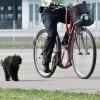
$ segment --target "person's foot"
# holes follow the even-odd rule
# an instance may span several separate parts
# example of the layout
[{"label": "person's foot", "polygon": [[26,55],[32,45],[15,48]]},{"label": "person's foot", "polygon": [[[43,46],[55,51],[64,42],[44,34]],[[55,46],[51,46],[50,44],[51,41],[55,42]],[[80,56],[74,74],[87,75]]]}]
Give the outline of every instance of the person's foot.
[{"label": "person's foot", "polygon": [[67,44],[65,40],[64,40],[60,43],[64,46],[68,45]]},{"label": "person's foot", "polygon": [[61,43],[64,47],[65,46],[68,44],[68,37],[67,39],[68,36],[66,34],[66,32]]},{"label": "person's foot", "polygon": [[43,67],[43,71],[46,73],[50,73],[51,71],[49,68],[49,63],[46,63],[42,62]]}]

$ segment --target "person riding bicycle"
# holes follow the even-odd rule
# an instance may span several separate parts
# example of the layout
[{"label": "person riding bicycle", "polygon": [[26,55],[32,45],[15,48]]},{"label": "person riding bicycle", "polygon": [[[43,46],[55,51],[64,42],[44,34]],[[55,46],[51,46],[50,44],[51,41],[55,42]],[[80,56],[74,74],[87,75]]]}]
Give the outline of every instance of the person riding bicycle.
[{"label": "person riding bicycle", "polygon": [[[51,62],[51,58],[54,46],[56,41],[57,29],[57,24],[58,22],[65,23],[65,18],[66,8],[63,6],[57,6],[55,2],[56,1],[57,3],[57,0],[53,1],[55,0],[43,0],[43,4],[42,2],[43,5],[44,3],[43,8],[40,9],[41,15],[42,20],[45,27],[46,31],[48,34],[48,35],[45,42],[44,48],[42,53],[43,57],[43,59],[42,63],[44,67],[44,72],[48,73],[51,72],[49,68],[49,63]],[[71,66],[71,62],[69,58],[68,59],[68,63],[67,61],[66,67],[70,67]],[[74,0],[76,1],[78,0]],[[60,60],[59,62],[61,62]],[[69,54],[68,55],[69,57]]]}]

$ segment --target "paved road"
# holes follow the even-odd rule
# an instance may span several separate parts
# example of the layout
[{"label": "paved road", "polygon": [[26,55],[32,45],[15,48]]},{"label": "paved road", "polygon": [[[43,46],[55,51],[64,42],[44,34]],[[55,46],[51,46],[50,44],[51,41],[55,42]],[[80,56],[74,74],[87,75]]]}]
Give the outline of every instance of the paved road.
[{"label": "paved road", "polygon": [[12,49],[1,49],[0,52],[0,59],[3,59],[5,56],[15,54],[20,54],[22,56],[23,60],[23,62],[21,66],[19,71],[19,75],[20,81],[18,82],[11,81],[7,82],[5,80],[3,70],[1,66],[0,69],[0,87],[7,88],[18,88],[33,89],[31,88],[40,89],[44,89],[57,90],[61,90],[75,92],[89,92],[91,93],[100,92],[100,60],[99,62],[100,56],[100,50],[97,50],[97,54],[98,54],[97,58],[97,62],[95,70],[91,78],[87,79],[88,80],[83,79],[79,79],[74,72],[72,67],[66,70],[64,69],[57,68],[57,69],[54,74],[51,78],[45,79],[41,77],[37,74],[36,69],[34,67],[33,58],[33,54],[31,49],[16,49],[18,50]]}]

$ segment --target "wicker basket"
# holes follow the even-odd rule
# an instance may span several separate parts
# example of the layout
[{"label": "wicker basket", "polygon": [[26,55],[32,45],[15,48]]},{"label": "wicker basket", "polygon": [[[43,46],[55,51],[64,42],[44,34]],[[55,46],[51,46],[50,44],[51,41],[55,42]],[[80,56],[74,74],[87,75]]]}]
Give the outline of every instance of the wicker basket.
[{"label": "wicker basket", "polygon": [[[82,20],[81,25],[82,26],[89,26],[93,24],[94,22],[94,9],[92,5],[91,4],[81,3],[83,4],[79,4],[75,6],[71,7],[71,11],[70,12],[73,22],[74,23],[80,20]],[[83,15],[87,15],[88,19],[87,20],[83,19],[82,18]]]}]

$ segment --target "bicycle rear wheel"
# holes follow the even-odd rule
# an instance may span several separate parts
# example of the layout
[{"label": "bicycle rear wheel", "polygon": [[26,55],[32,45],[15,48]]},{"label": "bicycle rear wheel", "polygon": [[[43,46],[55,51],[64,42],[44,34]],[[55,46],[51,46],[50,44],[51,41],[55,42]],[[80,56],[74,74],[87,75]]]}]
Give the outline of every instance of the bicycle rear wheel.
[{"label": "bicycle rear wheel", "polygon": [[51,71],[50,73],[45,73],[43,70],[42,60],[43,60],[42,54],[44,46],[45,40],[48,34],[46,32],[44,28],[43,30],[39,31],[37,35],[36,36],[34,43],[34,49],[33,53],[34,59],[35,67],[37,71],[42,77],[47,78],[49,78],[52,74],[53,76],[54,71],[55,73],[56,65],[55,66],[56,59],[56,55],[53,51],[51,62],[49,65],[49,67]]},{"label": "bicycle rear wheel", "polygon": [[79,78],[85,79],[89,78],[92,74],[94,70],[96,62],[96,46],[95,41],[92,34],[91,33],[88,29],[82,27],[78,29],[76,33],[76,37],[75,35],[72,42],[72,61],[74,69],[76,73]]}]

